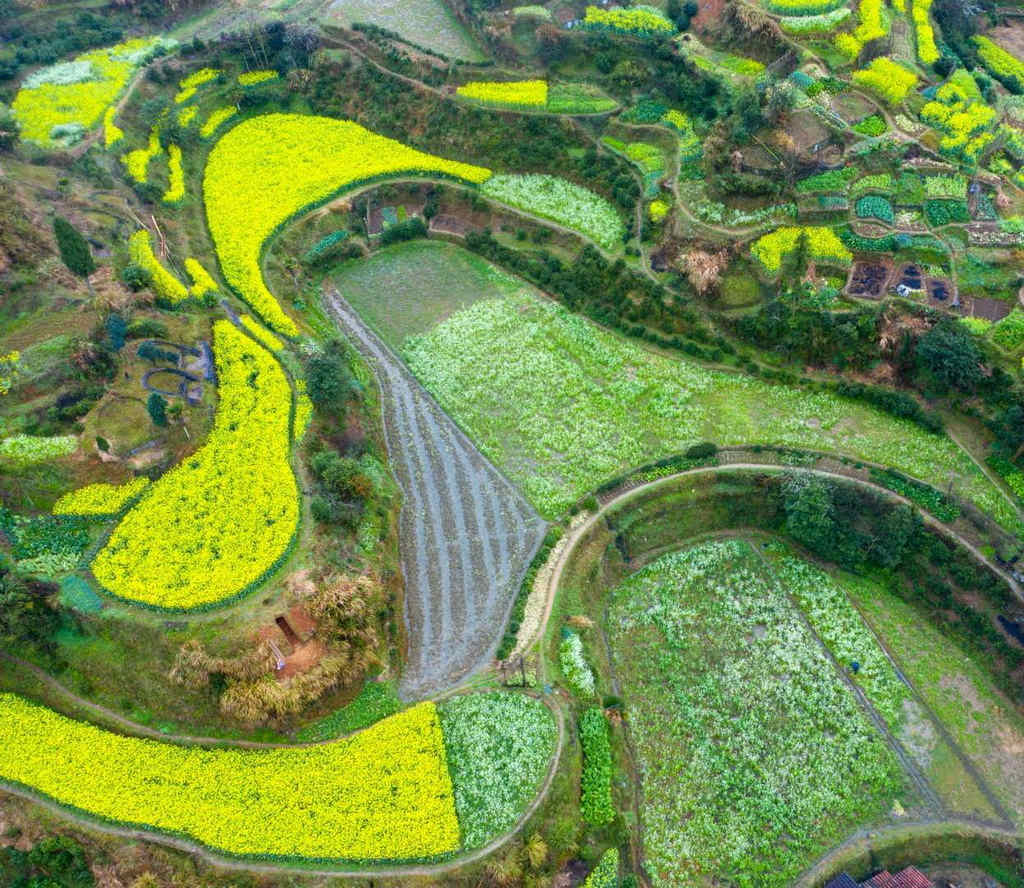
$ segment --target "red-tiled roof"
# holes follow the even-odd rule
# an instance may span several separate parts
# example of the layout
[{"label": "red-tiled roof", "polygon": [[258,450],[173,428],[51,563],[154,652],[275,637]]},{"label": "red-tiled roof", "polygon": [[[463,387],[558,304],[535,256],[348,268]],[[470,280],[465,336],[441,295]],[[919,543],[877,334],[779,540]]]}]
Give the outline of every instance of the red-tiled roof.
[{"label": "red-tiled roof", "polygon": [[885,871],[880,872],[864,883],[864,888],[935,888],[934,883],[915,867],[909,867],[895,875]]},{"label": "red-tiled roof", "polygon": [[914,867],[908,867],[894,877],[887,888],[935,888],[934,883],[926,876]]}]

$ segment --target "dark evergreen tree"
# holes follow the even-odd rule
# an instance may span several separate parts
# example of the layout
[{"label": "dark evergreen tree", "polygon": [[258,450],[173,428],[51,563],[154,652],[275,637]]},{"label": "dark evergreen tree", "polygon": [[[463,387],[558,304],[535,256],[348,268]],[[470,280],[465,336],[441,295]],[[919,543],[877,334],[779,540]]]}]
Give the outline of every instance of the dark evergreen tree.
[{"label": "dark evergreen tree", "polygon": [[84,278],[89,276],[96,268],[88,244],[83,236],[64,218],[58,216],[54,218],[53,227],[62,261],[74,274]]}]

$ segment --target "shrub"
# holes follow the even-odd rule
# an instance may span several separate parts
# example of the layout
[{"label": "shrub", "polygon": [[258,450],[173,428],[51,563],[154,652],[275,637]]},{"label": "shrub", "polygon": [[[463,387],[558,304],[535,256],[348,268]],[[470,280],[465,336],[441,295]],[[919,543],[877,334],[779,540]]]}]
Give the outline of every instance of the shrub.
[{"label": "shrub", "polygon": [[603,710],[595,706],[586,710],[580,718],[580,736],[584,759],[581,780],[581,810],[584,821],[591,826],[602,826],[611,822],[616,815],[611,790],[612,764],[608,724]]}]

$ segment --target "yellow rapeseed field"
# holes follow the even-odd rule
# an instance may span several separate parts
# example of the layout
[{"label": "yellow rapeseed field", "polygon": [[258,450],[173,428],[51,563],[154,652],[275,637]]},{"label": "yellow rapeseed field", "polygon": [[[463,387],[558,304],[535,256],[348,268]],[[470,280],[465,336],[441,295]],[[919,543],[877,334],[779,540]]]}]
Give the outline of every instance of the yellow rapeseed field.
[{"label": "yellow rapeseed field", "polygon": [[115,515],[129,502],[140,494],[149,483],[147,477],[139,477],[121,485],[115,485],[107,483],[94,483],[70,492],[60,497],[54,505],[52,511],[56,515]]},{"label": "yellow rapeseed field", "polygon": [[491,176],[489,169],[436,157],[375,134],[355,123],[322,117],[275,113],[248,119],[231,129],[211,150],[204,177],[203,192],[209,228],[214,241],[224,277],[268,324],[286,335],[297,335],[298,329],[266,287],[259,264],[262,245],[279,226],[300,211],[323,200],[348,185],[389,174],[410,173],[442,174],[480,184]]},{"label": "yellow rapeseed field", "polygon": [[457,88],[458,95],[489,104],[543,108],[547,105],[548,86],[545,80],[530,80],[526,81],[496,82],[481,82],[473,81]]},{"label": "yellow rapeseed field", "polygon": [[137,602],[167,608],[190,609],[231,598],[265,575],[284,555],[297,528],[299,516],[298,489],[289,460],[292,393],[284,371],[272,355],[224,319],[214,324],[214,351],[219,382],[219,402],[213,428],[205,445],[154,483],[139,503],[124,517],[91,565],[97,580],[111,593]]},{"label": "yellow rapeseed field", "polygon": [[184,835],[208,847],[228,854],[354,860],[395,860],[433,857],[458,849],[459,829],[439,717],[434,703],[425,702],[390,717],[352,737],[313,747],[258,750],[187,747],[151,740],[121,736],[63,716],[10,694],[0,694],[0,780],[19,783],[64,804],[104,819]]}]

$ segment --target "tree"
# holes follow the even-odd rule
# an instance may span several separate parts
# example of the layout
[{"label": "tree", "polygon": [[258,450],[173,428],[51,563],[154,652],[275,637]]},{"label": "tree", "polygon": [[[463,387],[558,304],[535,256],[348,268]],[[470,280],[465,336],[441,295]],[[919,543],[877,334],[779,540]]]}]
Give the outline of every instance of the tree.
[{"label": "tree", "polygon": [[340,408],[353,393],[358,390],[358,385],[344,357],[345,345],[337,340],[331,340],[322,350],[315,353],[308,359],[306,367],[307,392],[314,405],[321,409]]},{"label": "tree", "polygon": [[53,222],[54,233],[62,260],[69,270],[78,276],[84,278],[88,277],[96,268],[88,244],[83,236],[66,220],[62,217],[56,216]]},{"label": "tree", "polygon": [[54,607],[53,601],[56,588],[53,584],[24,580],[12,572],[0,569],[0,640],[7,642],[18,642],[30,645],[49,656],[55,654],[56,648],[53,638],[61,624],[59,611]]},{"label": "tree", "polygon": [[785,495],[786,529],[793,538],[816,554],[828,557],[832,555],[836,536],[836,526],[833,514],[832,490],[822,478],[801,474],[792,476],[784,483],[783,490]]},{"label": "tree", "polygon": [[127,330],[127,325],[123,317],[117,313],[113,313],[107,317],[105,326],[111,349],[118,352],[125,345]]},{"label": "tree", "polygon": [[992,427],[1000,442],[1006,450],[1014,452],[1012,458],[1015,462],[1024,450],[1024,405],[1019,403],[1012,405],[998,414],[992,423]]},{"label": "tree", "polygon": [[983,375],[981,353],[968,333],[952,321],[941,321],[919,340],[916,352],[919,364],[930,376],[944,386],[970,393],[975,390]]},{"label": "tree", "polygon": [[558,27],[549,23],[539,25],[535,31],[538,48],[538,55],[547,66],[560,61],[565,57],[569,43],[567,35]]},{"label": "tree", "polygon": [[167,423],[166,405],[167,405],[166,399],[157,392],[151,392],[147,401],[146,407],[153,423],[159,427],[165,427]]}]

